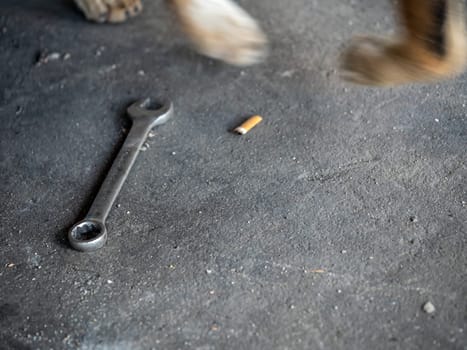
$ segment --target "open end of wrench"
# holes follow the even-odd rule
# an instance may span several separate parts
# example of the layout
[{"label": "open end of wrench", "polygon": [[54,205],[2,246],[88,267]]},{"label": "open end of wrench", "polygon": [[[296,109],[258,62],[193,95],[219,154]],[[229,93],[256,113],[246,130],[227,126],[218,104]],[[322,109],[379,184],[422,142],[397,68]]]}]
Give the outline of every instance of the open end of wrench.
[{"label": "open end of wrench", "polygon": [[74,249],[85,252],[89,252],[97,250],[101,248],[105,243],[107,239],[107,231],[105,225],[100,222],[96,220],[86,219],[74,225],[70,230],[68,234],[68,238],[71,245]]},{"label": "open end of wrench", "polygon": [[171,101],[166,101],[161,104],[156,104],[152,102],[150,98],[146,98],[138,101],[134,103],[127,108],[127,112],[130,117],[135,121],[138,119],[142,119],[144,118],[152,120],[151,127],[154,127],[166,123],[173,115],[173,105]]}]

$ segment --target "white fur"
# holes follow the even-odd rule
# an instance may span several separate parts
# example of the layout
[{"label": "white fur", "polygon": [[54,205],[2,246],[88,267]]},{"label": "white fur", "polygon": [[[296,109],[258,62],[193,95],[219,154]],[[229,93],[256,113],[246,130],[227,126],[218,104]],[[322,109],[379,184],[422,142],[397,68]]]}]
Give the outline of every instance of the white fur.
[{"label": "white fur", "polygon": [[[194,32],[187,31],[192,40],[200,51],[204,54],[214,58],[223,60],[229,63],[239,65],[247,65],[259,62],[265,57],[267,50],[267,39],[257,23],[249,14],[234,2],[230,0],[191,0],[179,6],[178,10],[184,21],[188,22],[189,27],[196,28]],[[205,33],[202,35],[197,35],[200,33]]]}]

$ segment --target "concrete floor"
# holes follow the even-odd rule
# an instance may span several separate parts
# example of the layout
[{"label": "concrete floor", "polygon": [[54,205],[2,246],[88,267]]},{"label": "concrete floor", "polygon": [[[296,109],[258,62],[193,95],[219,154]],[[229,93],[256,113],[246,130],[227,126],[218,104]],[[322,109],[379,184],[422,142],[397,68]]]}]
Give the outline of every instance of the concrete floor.
[{"label": "concrete floor", "polygon": [[[338,53],[353,34],[371,32],[381,34],[393,30],[391,5],[381,0],[291,0],[241,1],[261,22],[272,43],[271,55],[265,64],[241,70],[199,56],[190,49],[162,0],[147,1],[143,15],[123,25],[97,25],[86,22],[70,1],[2,0],[0,7],[0,218],[0,349],[467,349],[467,153],[467,76],[434,85],[381,90],[358,87],[341,82],[336,71]],[[108,219],[109,241],[102,250],[85,255],[69,248],[65,232],[86,212],[129,127],[124,111],[127,104],[144,95],[174,99],[176,118],[156,130],[129,177]],[[244,138],[228,131],[254,112],[264,115],[265,121]],[[38,55],[59,52],[62,58],[37,65]],[[421,309],[428,300],[437,308],[431,315]]]}]

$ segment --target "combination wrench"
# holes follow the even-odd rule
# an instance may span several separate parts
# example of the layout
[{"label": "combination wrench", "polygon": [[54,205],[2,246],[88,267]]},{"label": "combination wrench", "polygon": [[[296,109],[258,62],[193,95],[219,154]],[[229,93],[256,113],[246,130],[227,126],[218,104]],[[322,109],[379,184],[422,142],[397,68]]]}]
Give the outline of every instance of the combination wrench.
[{"label": "combination wrench", "polygon": [[85,252],[94,251],[101,248],[105,244],[107,237],[106,219],[134,163],[142,146],[147,138],[150,131],[155,127],[166,123],[173,115],[173,106],[171,102],[167,102],[158,109],[154,110],[149,109],[150,99],[145,99],[134,103],[128,107],[127,112],[133,122],[130,130],[102,185],[87,214],[83,220],[75,224],[68,232],[68,239],[72,247],[77,250]]}]

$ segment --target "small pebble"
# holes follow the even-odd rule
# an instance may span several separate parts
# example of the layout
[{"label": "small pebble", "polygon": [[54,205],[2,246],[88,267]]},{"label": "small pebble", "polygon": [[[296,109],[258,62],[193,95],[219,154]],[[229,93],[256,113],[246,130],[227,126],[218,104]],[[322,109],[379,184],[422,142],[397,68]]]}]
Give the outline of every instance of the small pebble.
[{"label": "small pebble", "polygon": [[67,60],[71,58],[71,54],[69,53],[65,53],[63,56],[63,60]]},{"label": "small pebble", "polygon": [[44,58],[49,61],[55,60],[58,60],[60,57],[60,53],[56,52],[54,52],[49,54]]},{"label": "small pebble", "polygon": [[112,65],[104,67],[98,70],[99,74],[106,74],[111,72],[117,69],[117,65],[116,64],[112,64]]},{"label": "small pebble", "polygon": [[140,76],[145,76],[145,72],[142,70],[140,70],[136,73]]},{"label": "small pebble", "polygon": [[427,313],[427,314],[431,314],[435,312],[435,308],[433,304],[429,301],[427,302],[423,305],[423,311]]},{"label": "small pebble", "polygon": [[36,63],[36,66],[41,66],[39,65],[45,64],[51,61],[55,61],[60,59],[61,56],[60,53],[56,52],[48,53],[43,52],[39,53]]},{"label": "small pebble", "polygon": [[342,255],[343,254],[346,254],[347,252],[347,250],[341,250]]},{"label": "small pebble", "polygon": [[5,266],[8,268],[16,267],[15,266],[15,264],[13,263],[9,263]]},{"label": "small pebble", "polygon": [[207,269],[206,272],[208,274],[212,274],[212,270],[211,269]]},{"label": "small pebble", "polygon": [[111,280],[107,280],[108,285],[109,284],[113,284],[114,282]]},{"label": "small pebble", "polygon": [[98,57],[101,56],[102,52],[106,49],[104,48],[106,47],[102,46],[96,51],[95,55]]},{"label": "small pebble", "polygon": [[296,70],[286,70],[288,71],[283,71],[285,72],[281,73],[281,77],[292,77],[294,75],[295,71]]}]

